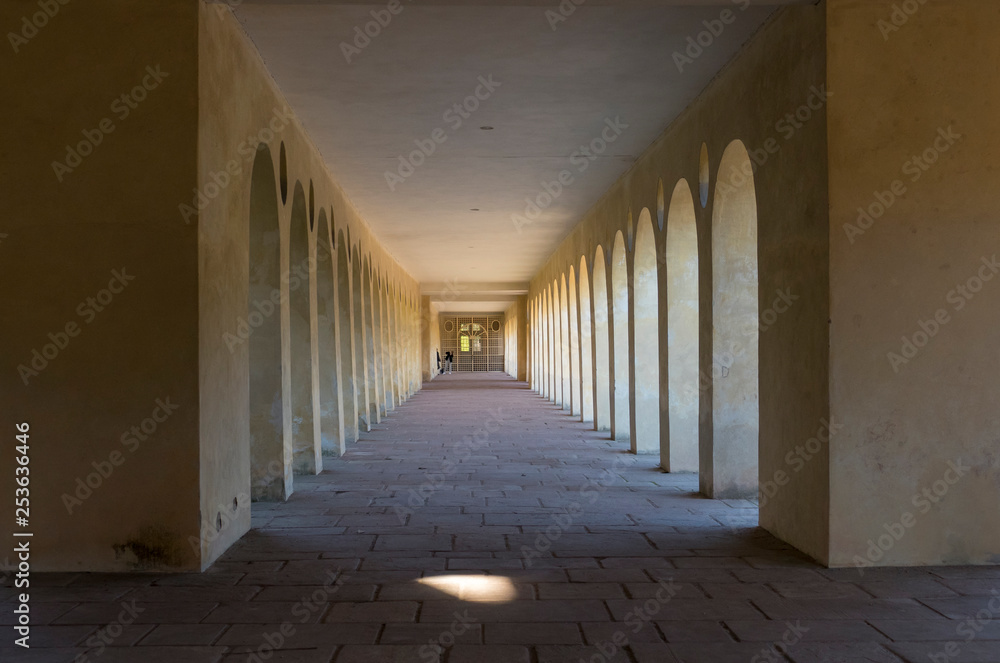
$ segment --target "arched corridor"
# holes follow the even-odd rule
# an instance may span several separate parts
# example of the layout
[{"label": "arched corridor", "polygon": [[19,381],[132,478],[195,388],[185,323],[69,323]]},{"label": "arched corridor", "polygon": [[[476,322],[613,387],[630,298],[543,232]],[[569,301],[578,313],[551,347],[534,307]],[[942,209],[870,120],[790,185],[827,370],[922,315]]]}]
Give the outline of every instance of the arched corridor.
[{"label": "arched corridor", "polygon": [[758,483],[759,399],[758,337],[759,319],[758,289],[757,204],[750,158],[742,142],[734,141],[726,150],[719,168],[720,175],[731,183],[725,188],[717,188],[712,221],[713,258],[713,335],[712,340],[713,370],[721,379],[713,380],[712,403],[712,436],[713,450],[708,471],[703,474],[705,494],[722,498],[756,496]]},{"label": "arched corridor", "polygon": [[1,661],[96,663],[763,663],[1000,663],[1000,272],[996,170],[1000,109],[1000,8],[982,0],[583,0],[359,3],[352,0],[5,1],[0,8],[7,35],[3,222],[0,226],[0,428],[6,431],[0,490],[7,498],[7,553],[0,552]]},{"label": "arched corridor", "polygon": [[290,493],[293,480],[290,463],[291,439],[285,432],[285,409],[282,398],[281,322],[274,299],[280,300],[281,275],[280,232],[275,174],[271,152],[262,144],[257,150],[252,173],[249,230],[249,284],[247,310],[260,316],[260,322],[249,343],[249,442],[251,475],[250,485],[252,499],[264,501],[284,500]]},{"label": "arched corridor", "polygon": [[699,376],[699,335],[698,240],[694,203],[688,183],[682,179],[677,184],[671,196],[666,219],[666,266],[668,338],[668,379],[667,383],[669,424],[669,434],[661,447],[661,459],[663,468],[668,471],[699,471],[699,414],[700,398],[705,385]]},{"label": "arched corridor", "polygon": [[628,443],[632,442],[630,435],[631,416],[633,408],[630,398],[630,367],[633,355],[629,340],[630,332],[630,311],[632,304],[629,296],[628,277],[628,263],[622,231],[617,231],[611,255],[610,305],[612,325],[610,327],[613,340],[613,389],[612,433],[615,440]]}]

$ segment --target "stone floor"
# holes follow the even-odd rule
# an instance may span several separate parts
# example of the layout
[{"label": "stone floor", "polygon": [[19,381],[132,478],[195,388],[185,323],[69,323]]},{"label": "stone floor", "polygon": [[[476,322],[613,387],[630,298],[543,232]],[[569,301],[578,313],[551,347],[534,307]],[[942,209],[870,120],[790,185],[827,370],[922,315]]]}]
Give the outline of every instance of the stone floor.
[{"label": "stone floor", "polygon": [[[429,384],[318,477],[296,477],[296,494],[285,504],[254,504],[254,528],[204,575],[133,575],[52,574],[33,578],[46,586],[32,591],[34,626],[31,653],[13,649],[10,635],[0,643],[0,660],[109,662],[289,661],[351,663],[594,663],[859,662],[1000,663],[1000,599],[989,607],[993,592],[1000,592],[1000,567],[857,570],[824,570],[756,527],[756,510],[751,503],[711,501],[695,496],[696,476],[661,474],[652,458],[632,456],[507,376],[455,374]],[[0,620],[13,623],[9,608]]]}]

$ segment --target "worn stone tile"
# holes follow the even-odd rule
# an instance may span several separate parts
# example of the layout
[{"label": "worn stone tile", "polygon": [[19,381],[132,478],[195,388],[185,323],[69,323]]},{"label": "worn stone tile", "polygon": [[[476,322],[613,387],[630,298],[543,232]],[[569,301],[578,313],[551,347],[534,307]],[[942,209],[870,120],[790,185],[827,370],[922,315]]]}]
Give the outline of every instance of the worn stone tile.
[{"label": "worn stone tile", "polygon": [[290,648],[271,651],[266,649],[256,653],[256,658],[251,657],[253,653],[241,652],[228,653],[221,658],[219,663],[247,663],[248,661],[265,660],[269,663],[329,663],[336,657],[337,647],[324,646],[315,648]]},{"label": "worn stone tile", "polygon": [[[93,633],[95,629],[90,625],[52,625],[48,626],[38,625],[32,625],[30,633],[30,644],[32,648],[57,648],[72,647],[76,645],[84,645],[87,636]],[[14,647],[12,638],[4,637],[0,643],[0,647]],[[13,631],[5,630],[7,634],[13,635]]]},{"label": "worn stone tile", "polygon": [[803,598],[795,599],[779,598],[777,599],[756,599],[752,602],[771,619],[781,620],[798,619],[834,619],[838,620],[851,619],[930,619],[940,616],[933,610],[915,601],[907,599],[823,599]]},{"label": "worn stone tile", "polygon": [[81,604],[59,617],[54,623],[61,624],[109,624],[113,622],[143,624],[172,623],[199,623],[216,607],[215,603],[185,601],[173,603],[128,602],[106,603],[102,602]]},{"label": "worn stone tile", "polygon": [[484,640],[486,644],[522,644],[526,645],[549,644],[583,644],[580,626],[576,623],[553,623],[535,624],[513,623],[489,623],[484,625]]},{"label": "worn stone tile", "polygon": [[[788,651],[788,655],[794,663],[903,663],[903,660],[886,648],[894,646],[871,643],[838,643],[804,643],[791,647]],[[920,663],[927,661],[926,657],[920,657]],[[914,657],[913,661],[919,660]]]},{"label": "worn stone tile", "polygon": [[665,602],[654,599],[608,600],[606,603],[617,621],[622,621],[651,619],[656,621],[669,620],[711,620],[764,618],[749,601],[740,599],[671,599]]},{"label": "worn stone tile", "polygon": [[624,599],[626,596],[620,584],[610,583],[541,583],[537,585],[539,599]]},{"label": "worn stone tile", "polygon": [[871,596],[855,585],[839,582],[793,583],[795,582],[773,582],[768,585],[779,595],[788,598],[821,598],[836,599],[845,598],[866,599]]},{"label": "worn stone tile", "polygon": [[368,646],[352,645],[347,645],[341,648],[337,655],[337,663],[413,663],[418,660],[424,663],[440,663],[442,659],[430,645],[372,645]]},{"label": "worn stone tile", "polygon": [[88,655],[89,659],[103,663],[135,663],[139,660],[143,663],[175,663],[179,661],[194,663],[216,663],[227,651],[222,647],[170,647],[150,646],[135,650],[128,648],[110,648],[106,649],[98,655]]},{"label": "worn stone tile", "polygon": [[428,601],[424,603],[420,616],[420,622],[435,621],[451,621],[455,613],[468,612],[474,623],[505,622],[560,622],[609,621],[610,617],[602,601],[594,600],[540,600],[536,601],[516,601],[500,604],[471,604],[459,601]]},{"label": "worn stone tile", "polygon": [[82,647],[74,648],[65,647],[51,648],[38,648],[32,647],[26,650],[20,647],[14,646],[9,640],[0,644],[0,660],[9,660],[18,663],[80,663],[87,654],[87,649]]},{"label": "worn stone tile", "polygon": [[212,645],[226,629],[229,625],[215,624],[166,624],[157,626],[139,641],[139,646],[199,646]]},{"label": "worn stone tile", "polygon": [[413,623],[395,622],[386,624],[379,638],[379,645],[404,645],[417,643],[434,644],[443,647],[449,647],[457,643],[466,644],[483,644],[483,626],[479,624],[461,624],[453,629],[451,623]]},{"label": "worn stone tile", "polygon": [[724,627],[722,621],[710,620],[699,621],[693,620],[676,621],[658,621],[657,625],[667,642],[671,643],[684,642],[734,642],[732,634]]},{"label": "worn stone tile", "polygon": [[586,645],[596,646],[609,642],[620,642],[624,641],[629,643],[664,642],[654,622],[641,620],[628,623],[620,622],[586,622],[579,625],[584,633]]},{"label": "worn stone tile", "polygon": [[883,642],[888,640],[884,634],[862,620],[804,620],[795,619],[774,621],[746,620],[725,620],[725,625],[740,641],[751,642],[780,642],[784,639],[806,642],[810,641],[831,642],[849,641],[860,642]]},{"label": "worn stone tile", "polygon": [[[219,646],[226,646],[243,651],[254,651],[262,645],[278,642],[291,648],[316,648],[330,645],[365,644],[374,644],[382,627],[382,623],[348,623],[302,624],[296,621],[290,622],[263,624],[237,624],[230,626],[215,644]],[[276,634],[284,635],[283,639],[279,640]]]},{"label": "worn stone tile", "polygon": [[[631,663],[631,658],[626,651],[617,646],[613,649],[606,649],[607,654],[591,646],[561,645],[540,645],[536,649],[538,663],[578,663],[582,660],[586,662],[597,661],[604,663]],[[669,659],[663,663],[672,663]]]},{"label": "worn stone tile", "polygon": [[[927,578],[903,578],[896,580],[865,582],[859,583],[859,587],[869,594],[877,598],[941,598],[954,597],[960,594],[972,594],[977,592],[961,592],[951,588],[946,584],[929,577]],[[983,583],[977,583],[980,587]]]},{"label": "worn stone tile", "polygon": [[265,587],[253,597],[253,601],[295,601],[310,602],[369,601],[374,598],[377,586],[373,584],[349,584],[345,583],[340,585],[332,585],[310,586],[306,585],[274,586]]},{"label": "worn stone tile", "polygon": [[328,612],[323,621],[329,623],[354,622],[413,622],[416,616],[419,604],[413,601],[380,601],[378,602],[347,602],[331,604]]},{"label": "worn stone tile", "polygon": [[[982,619],[1000,619],[1000,590],[996,596],[964,596],[952,598],[934,599],[924,599],[920,602],[950,619],[963,619],[971,617]],[[987,616],[991,613],[993,617]]]},{"label": "worn stone tile", "polygon": [[679,659],[675,656],[668,645],[661,643],[654,643],[634,642],[629,646],[636,663],[678,663]]},{"label": "worn stone tile", "polygon": [[204,623],[255,624],[280,623],[286,621],[309,623],[317,622],[326,608],[326,604],[306,603],[299,601],[292,602],[266,601],[255,601],[251,602],[225,603],[219,605],[204,618]]},{"label": "worn stone tile", "polygon": [[453,647],[448,655],[448,663],[530,663],[531,657],[529,648],[525,646],[492,644],[484,645],[470,645],[460,644]]},{"label": "worn stone tile", "polygon": [[1000,620],[982,621],[977,619],[970,623],[968,619],[958,620],[880,620],[870,620],[871,625],[894,641],[965,641],[974,633],[976,640],[1000,640]]},{"label": "worn stone tile", "polygon": [[782,660],[770,653],[759,643],[741,643],[729,641],[730,642],[687,642],[669,643],[668,649],[678,663],[747,663],[757,657],[756,661]]}]

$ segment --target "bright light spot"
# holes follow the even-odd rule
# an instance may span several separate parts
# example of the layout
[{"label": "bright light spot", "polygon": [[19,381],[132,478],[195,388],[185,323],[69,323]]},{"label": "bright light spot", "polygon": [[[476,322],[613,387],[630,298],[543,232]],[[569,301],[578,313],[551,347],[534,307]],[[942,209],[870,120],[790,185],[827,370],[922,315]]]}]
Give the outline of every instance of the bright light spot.
[{"label": "bright light spot", "polygon": [[464,575],[449,575],[420,578],[419,582],[466,601],[482,603],[503,603],[508,602],[516,598],[516,589],[510,579],[500,576]]}]

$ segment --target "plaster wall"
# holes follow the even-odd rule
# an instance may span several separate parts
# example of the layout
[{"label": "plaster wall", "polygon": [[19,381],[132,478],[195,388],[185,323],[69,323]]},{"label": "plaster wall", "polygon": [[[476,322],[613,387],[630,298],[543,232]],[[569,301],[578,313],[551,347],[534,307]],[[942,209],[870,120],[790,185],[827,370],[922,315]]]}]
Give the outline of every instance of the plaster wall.
[{"label": "plaster wall", "polygon": [[1000,64],[1000,5],[973,0],[940,0],[915,4],[916,12],[901,12],[901,3],[884,0],[830,0],[828,7],[829,86],[836,92],[829,105],[831,301],[831,416],[840,427],[830,445],[831,522],[830,563],[836,566],[1000,563],[1000,413],[1000,284],[997,245],[996,165],[1000,155],[998,68]]},{"label": "plaster wall", "polygon": [[[12,528],[30,532],[33,571],[108,571],[198,567],[200,552],[188,539],[198,534],[200,397],[199,386],[198,227],[182,221],[176,209],[196,185],[198,98],[197,5],[177,0],[152,4],[129,0],[110,0],[98,3],[68,3],[14,53],[5,36],[6,53],[0,60],[0,76],[7,91],[0,118],[7,129],[0,152],[4,212],[0,240],[0,320],[3,334],[0,423],[4,429],[2,494],[14,496],[14,424],[30,423],[30,515],[28,528]],[[23,19],[40,11],[37,1],[0,2],[0,24],[20,31]]]}]

